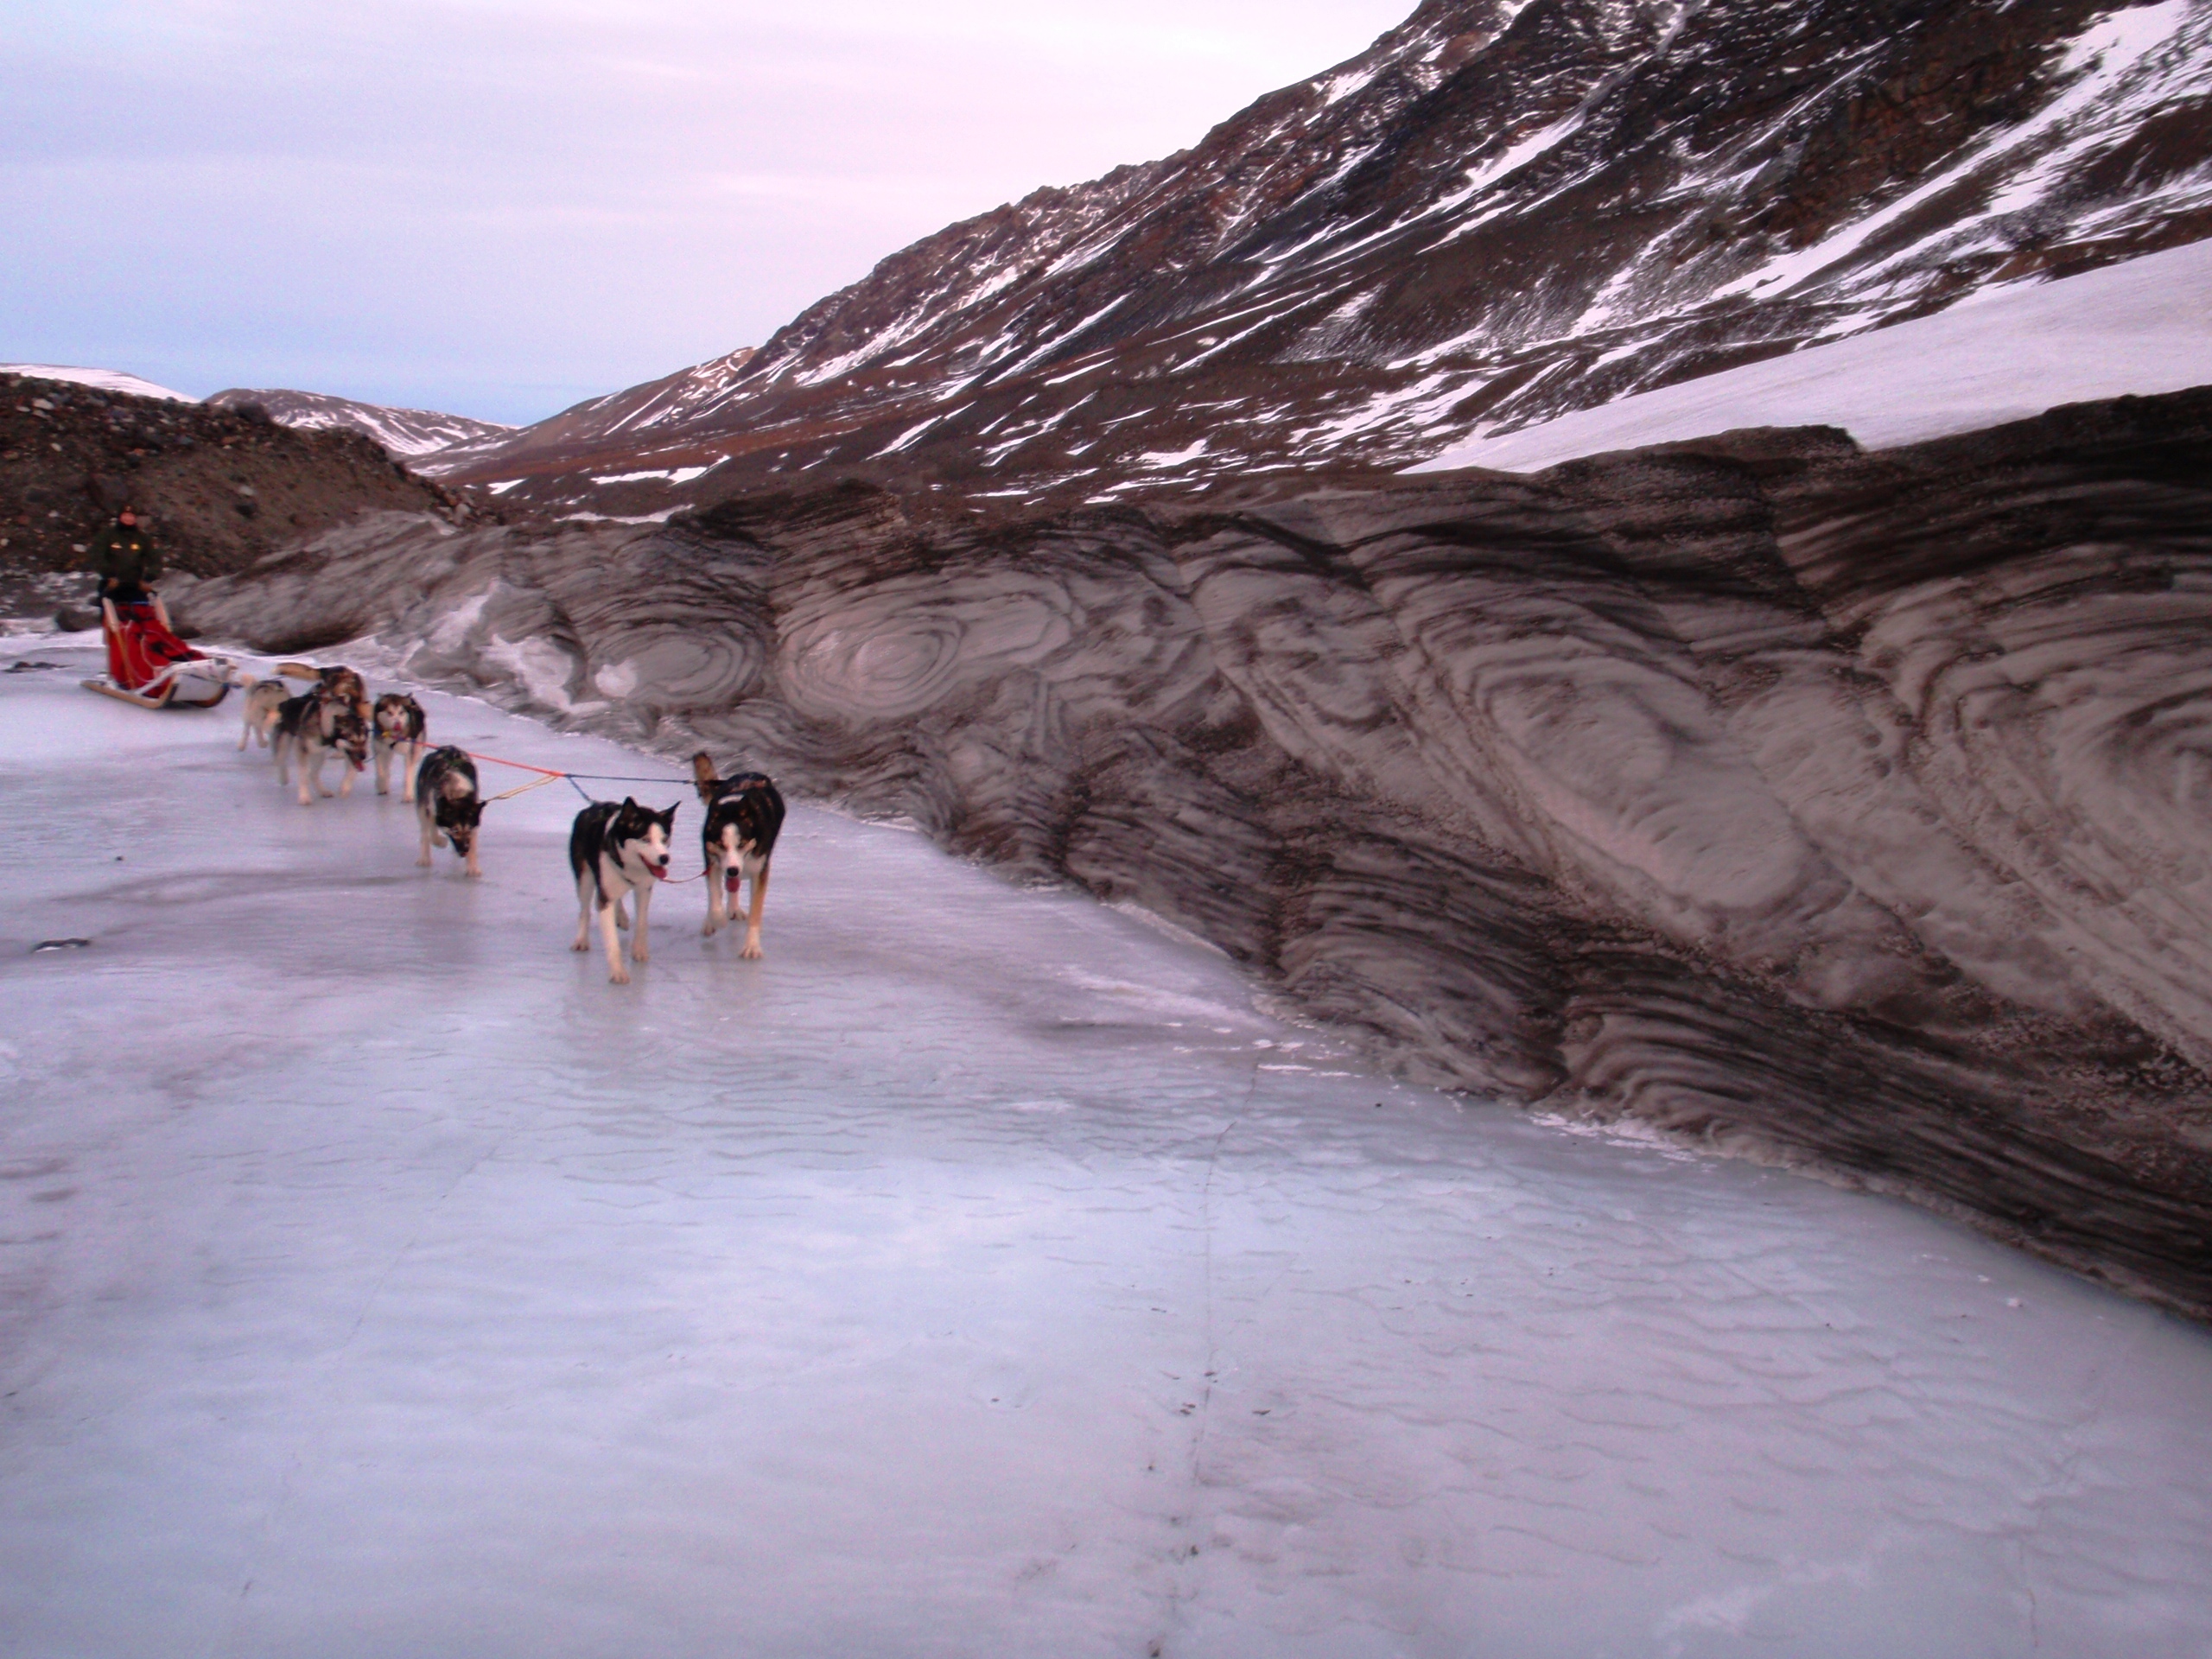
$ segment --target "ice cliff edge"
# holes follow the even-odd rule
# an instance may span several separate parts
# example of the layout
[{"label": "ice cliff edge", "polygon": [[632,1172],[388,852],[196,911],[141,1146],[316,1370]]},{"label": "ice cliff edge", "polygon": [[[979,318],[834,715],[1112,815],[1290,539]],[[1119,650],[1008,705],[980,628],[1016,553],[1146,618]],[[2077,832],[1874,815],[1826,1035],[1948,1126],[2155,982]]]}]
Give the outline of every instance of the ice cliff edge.
[{"label": "ice cliff edge", "polygon": [[1764,430],[1571,462],[1544,474],[1312,474],[1141,506],[1033,513],[850,481],[748,495],[669,525],[452,526],[397,512],[363,519],[189,593],[192,620],[270,650],[301,651],[375,632],[418,679],[677,753],[698,744],[776,772],[790,789],[916,820],[950,847],[1142,905],[1217,944],[1313,1014],[1364,1031],[1408,1073],[1491,1096],[1619,1116],[1903,1192],[2199,1317],[2212,1303],[2212,390],[2071,407],[1980,435],[1870,455],[1832,429]]}]

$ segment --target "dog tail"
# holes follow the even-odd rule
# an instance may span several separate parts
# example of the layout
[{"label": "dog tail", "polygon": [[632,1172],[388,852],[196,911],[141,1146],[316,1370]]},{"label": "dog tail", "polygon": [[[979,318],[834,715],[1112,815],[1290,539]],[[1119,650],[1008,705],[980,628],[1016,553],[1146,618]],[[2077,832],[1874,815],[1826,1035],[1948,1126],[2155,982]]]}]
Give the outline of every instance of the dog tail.
[{"label": "dog tail", "polygon": [[710,791],[718,781],[715,763],[708,752],[702,751],[695,753],[692,759],[692,766],[696,783],[702,795]]},{"label": "dog tail", "polygon": [[279,679],[320,680],[321,671],[310,664],[291,661],[278,663],[273,671]]}]

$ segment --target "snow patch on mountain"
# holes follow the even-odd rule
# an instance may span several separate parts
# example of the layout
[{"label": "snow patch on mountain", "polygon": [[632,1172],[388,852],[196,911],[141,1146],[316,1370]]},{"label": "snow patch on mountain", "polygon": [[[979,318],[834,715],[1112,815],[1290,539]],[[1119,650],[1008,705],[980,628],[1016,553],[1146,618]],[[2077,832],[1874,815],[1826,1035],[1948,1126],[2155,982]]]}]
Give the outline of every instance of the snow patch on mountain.
[{"label": "snow patch on mountain", "polygon": [[1864,448],[1890,448],[2024,418],[2059,404],[2130,394],[2150,395],[2212,383],[2212,240],[2044,284],[2019,284],[1981,293],[1939,313],[1620,400],[1512,432],[1480,432],[1408,470],[1419,472],[1470,467],[1531,472],[1586,454],[1688,439],[1745,427],[1825,424],[1844,426]]},{"label": "snow patch on mountain", "polygon": [[16,363],[0,365],[0,372],[83,385],[100,391],[194,404],[200,400],[122,371],[79,366]]},{"label": "snow patch on mountain", "polygon": [[396,458],[413,459],[461,444],[512,434],[513,427],[442,412],[369,404],[330,394],[279,388],[265,389],[232,388],[213,394],[207,401],[216,407],[259,406],[281,424],[307,429],[347,429],[365,434]]},{"label": "snow patch on mountain", "polygon": [[688,482],[712,470],[719,462],[672,468],[648,469],[593,477],[593,482],[601,486],[649,480],[678,485]]}]

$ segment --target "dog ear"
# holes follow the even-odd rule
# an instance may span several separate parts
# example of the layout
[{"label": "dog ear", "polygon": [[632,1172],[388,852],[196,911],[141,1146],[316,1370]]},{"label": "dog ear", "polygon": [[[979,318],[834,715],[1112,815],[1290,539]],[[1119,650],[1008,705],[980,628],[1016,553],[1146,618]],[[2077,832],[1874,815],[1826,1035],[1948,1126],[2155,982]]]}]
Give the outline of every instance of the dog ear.
[{"label": "dog ear", "polygon": [[702,751],[695,753],[691,760],[695,777],[698,784],[702,786],[711,785],[717,781],[715,765],[708,752]]}]

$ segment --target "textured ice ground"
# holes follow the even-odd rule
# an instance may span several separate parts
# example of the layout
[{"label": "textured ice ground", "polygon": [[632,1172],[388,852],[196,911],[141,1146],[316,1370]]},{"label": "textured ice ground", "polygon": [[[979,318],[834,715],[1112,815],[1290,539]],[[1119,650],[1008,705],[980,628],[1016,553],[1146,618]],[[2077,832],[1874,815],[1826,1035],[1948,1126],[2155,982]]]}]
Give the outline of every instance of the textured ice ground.
[{"label": "textured ice ground", "polygon": [[[660,895],[652,963],[617,989],[598,956],[571,956],[563,785],[492,808],[482,882],[416,868],[407,808],[369,796],[296,807],[258,755],[233,753],[234,710],[154,716],[77,690],[83,655],[16,646],[0,654],[73,665],[0,675],[0,760],[15,893],[0,946],[0,1651],[10,1656],[572,1656],[2192,1655],[2212,1653],[2212,1338],[1915,1211],[1781,1174],[1551,1129],[1507,1112],[1378,1082],[1315,1034],[1266,1018],[1223,960],[1071,894],[1019,891],[909,835],[799,810],[779,858],[762,963],[699,937],[696,883]],[[498,754],[616,772],[664,767],[454,699],[433,698],[433,733]]]},{"label": "textured ice ground", "polygon": [[2047,283],[2018,285],[1976,295],[1933,315],[1631,397],[1497,436],[1478,436],[1452,446],[1413,472],[1473,466],[1532,472],[1583,455],[1758,426],[1840,425],[1867,449],[1913,443],[2021,419],[2066,403],[2174,391],[2212,382],[2212,239]]}]

